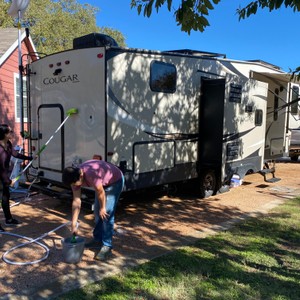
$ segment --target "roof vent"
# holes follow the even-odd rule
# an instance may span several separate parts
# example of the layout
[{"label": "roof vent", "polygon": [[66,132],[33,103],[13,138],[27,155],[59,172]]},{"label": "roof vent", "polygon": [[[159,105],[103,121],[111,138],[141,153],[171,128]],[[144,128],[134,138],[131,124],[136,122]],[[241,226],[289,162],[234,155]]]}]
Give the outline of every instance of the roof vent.
[{"label": "roof vent", "polygon": [[92,33],[87,35],[73,39],[73,49],[91,48],[94,47],[109,47],[114,46],[118,47],[118,45],[116,41],[111,37],[107,35],[98,33]]}]

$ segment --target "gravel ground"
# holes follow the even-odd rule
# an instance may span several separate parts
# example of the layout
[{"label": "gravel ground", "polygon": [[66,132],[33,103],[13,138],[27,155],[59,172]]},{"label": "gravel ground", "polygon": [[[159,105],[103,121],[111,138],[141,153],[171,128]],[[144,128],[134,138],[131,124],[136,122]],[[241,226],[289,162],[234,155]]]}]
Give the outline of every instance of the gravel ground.
[{"label": "gravel ground", "polygon": [[[114,239],[114,246],[113,257],[109,262],[105,263],[94,260],[95,251],[85,249],[81,261],[77,264],[69,264],[64,261],[61,239],[70,236],[68,225],[64,226],[70,219],[71,208],[69,202],[41,194],[32,195],[25,203],[23,197],[21,204],[11,208],[13,215],[22,221],[22,226],[13,228],[5,227],[8,232],[34,239],[50,233],[39,241],[48,247],[49,251],[34,243],[22,247],[8,253],[4,258],[10,262],[0,261],[0,299],[47,299],[54,298],[64,292],[111,275],[161,255],[178,247],[190,244],[195,240],[225,229],[229,227],[234,223],[250,215],[257,215],[266,212],[286,199],[300,195],[300,184],[299,180],[300,162],[293,163],[288,160],[277,163],[277,175],[282,180],[272,184],[264,182],[262,176],[257,174],[248,175],[241,186],[232,189],[228,192],[205,199],[198,199],[190,195],[167,196],[153,193],[141,194],[132,198],[122,199],[119,203],[116,215],[116,233]],[[92,237],[93,215],[90,211],[82,210],[80,218],[80,235],[88,239]],[[5,252],[26,241],[21,238],[0,234],[0,255],[3,256]],[[3,225],[3,213],[1,213],[1,222]],[[54,231],[58,226],[63,226]]]}]

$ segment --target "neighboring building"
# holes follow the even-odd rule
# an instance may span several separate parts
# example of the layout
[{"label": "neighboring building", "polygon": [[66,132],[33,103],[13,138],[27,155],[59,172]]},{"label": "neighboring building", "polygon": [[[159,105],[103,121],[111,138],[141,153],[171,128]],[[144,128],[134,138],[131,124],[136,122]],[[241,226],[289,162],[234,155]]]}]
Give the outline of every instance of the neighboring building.
[{"label": "neighboring building", "polygon": [[[0,28],[0,123],[3,124],[5,123],[10,125],[13,129],[15,133],[15,137],[14,144],[22,146],[23,142],[20,133],[21,128],[20,117],[20,94],[19,65],[18,28]],[[31,38],[26,36],[26,32],[22,29],[21,40],[22,65],[25,66],[28,60],[32,61],[37,59],[36,51]],[[24,131],[27,127],[27,111],[26,80],[24,76],[23,83],[23,103],[25,108],[24,111]]]}]

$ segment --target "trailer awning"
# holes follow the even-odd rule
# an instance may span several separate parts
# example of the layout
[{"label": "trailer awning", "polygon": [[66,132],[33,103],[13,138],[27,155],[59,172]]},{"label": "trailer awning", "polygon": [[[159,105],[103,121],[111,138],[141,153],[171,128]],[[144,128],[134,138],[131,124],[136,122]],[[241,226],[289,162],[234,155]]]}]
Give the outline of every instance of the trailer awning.
[{"label": "trailer awning", "polygon": [[296,83],[300,84],[300,81],[295,78],[292,78],[291,74],[287,73],[278,73],[262,72],[250,71],[250,78],[251,78],[262,81],[269,81],[271,78],[271,80],[283,83],[287,83],[289,82]]}]

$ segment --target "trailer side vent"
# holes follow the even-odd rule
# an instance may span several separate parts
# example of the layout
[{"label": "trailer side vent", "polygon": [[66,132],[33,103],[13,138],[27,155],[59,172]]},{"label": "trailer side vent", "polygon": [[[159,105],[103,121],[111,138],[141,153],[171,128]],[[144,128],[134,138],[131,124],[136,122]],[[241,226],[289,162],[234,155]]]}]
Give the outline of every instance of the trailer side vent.
[{"label": "trailer side vent", "polygon": [[109,47],[113,46],[118,47],[118,45],[116,41],[111,37],[107,35],[98,33],[93,33],[73,39],[73,49],[91,48],[94,47],[102,47],[104,46]]}]

